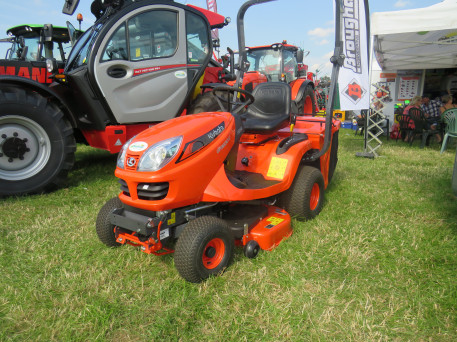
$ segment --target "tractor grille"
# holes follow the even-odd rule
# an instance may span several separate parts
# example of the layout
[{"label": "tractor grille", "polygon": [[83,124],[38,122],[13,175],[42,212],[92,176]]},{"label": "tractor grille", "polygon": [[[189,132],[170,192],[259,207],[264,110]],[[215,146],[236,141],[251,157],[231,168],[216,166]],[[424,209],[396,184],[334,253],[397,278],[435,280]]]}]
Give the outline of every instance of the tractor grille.
[{"label": "tractor grille", "polygon": [[[146,200],[159,200],[163,199],[167,196],[169,187],[169,182],[162,182],[160,183],[142,183],[138,184],[137,189],[137,194],[139,199]],[[119,179],[119,183],[121,184],[120,188],[124,195],[131,197],[126,181]]]},{"label": "tractor grille", "polygon": [[159,200],[163,199],[167,196],[169,187],[169,183],[167,182],[163,182],[159,183],[142,183],[138,184],[137,190],[139,199],[148,200]]}]

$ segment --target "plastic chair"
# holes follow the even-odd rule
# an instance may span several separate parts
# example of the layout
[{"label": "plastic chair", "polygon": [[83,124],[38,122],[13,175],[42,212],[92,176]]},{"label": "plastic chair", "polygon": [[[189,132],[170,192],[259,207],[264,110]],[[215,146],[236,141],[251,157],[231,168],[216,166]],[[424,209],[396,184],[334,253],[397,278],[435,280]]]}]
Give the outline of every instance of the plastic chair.
[{"label": "plastic chair", "polygon": [[409,116],[405,114],[397,114],[397,120],[399,123],[399,133],[397,136],[396,141],[398,141],[398,139],[401,135],[401,139],[409,138],[410,133],[411,131],[410,124],[410,120],[411,120]]},{"label": "plastic chair", "polygon": [[447,142],[449,137],[457,138],[457,122],[456,118],[457,114],[457,109],[447,109],[442,115],[443,120],[445,124],[445,133],[440,153],[443,153],[446,148]]},{"label": "plastic chair", "polygon": [[422,139],[421,143],[420,148],[424,148],[426,144],[429,137],[436,134],[440,134],[440,132],[436,130],[429,129],[427,120],[423,111],[418,108],[413,107],[409,109],[408,113],[411,119],[414,123],[414,127],[411,131],[410,138],[410,145],[412,145],[414,141],[415,136],[420,135]]}]

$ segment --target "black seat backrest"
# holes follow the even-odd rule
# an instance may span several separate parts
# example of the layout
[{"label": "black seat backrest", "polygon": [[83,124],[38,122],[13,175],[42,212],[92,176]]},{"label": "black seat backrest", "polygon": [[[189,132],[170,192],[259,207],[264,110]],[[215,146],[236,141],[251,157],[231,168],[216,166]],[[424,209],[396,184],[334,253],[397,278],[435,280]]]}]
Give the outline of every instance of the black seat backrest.
[{"label": "black seat backrest", "polygon": [[418,108],[414,107],[413,107],[409,109],[408,114],[413,121],[414,121],[415,131],[421,131],[425,129],[426,129],[426,119],[424,114],[422,110]]},{"label": "black seat backrest", "polygon": [[276,129],[281,126],[284,122],[290,118],[291,106],[291,87],[287,84],[283,82],[265,82],[256,86],[252,94],[255,99],[254,103],[249,106],[246,112],[242,115],[244,128],[245,132],[267,133]]}]

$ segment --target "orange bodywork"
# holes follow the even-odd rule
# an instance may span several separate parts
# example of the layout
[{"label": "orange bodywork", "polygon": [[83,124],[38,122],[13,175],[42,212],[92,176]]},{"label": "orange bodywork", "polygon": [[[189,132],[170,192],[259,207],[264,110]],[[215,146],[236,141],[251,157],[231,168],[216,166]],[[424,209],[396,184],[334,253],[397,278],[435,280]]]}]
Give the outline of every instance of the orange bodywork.
[{"label": "orange bodywork", "polygon": [[273,206],[269,206],[267,216],[259,221],[255,227],[247,234],[242,237],[242,244],[246,245],[249,241],[254,240],[258,243],[261,249],[266,250],[271,250],[277,246],[284,239],[292,235],[291,220],[290,215],[284,210]]},{"label": "orange bodywork", "polygon": [[[202,202],[217,202],[246,201],[274,196],[288,189],[291,185],[303,155],[311,149],[321,150],[324,140],[325,122],[324,118],[305,116],[297,117],[294,133],[306,133],[309,138],[292,146],[284,153],[277,155],[276,151],[280,142],[291,134],[288,125],[271,136],[252,134],[244,134],[240,139],[236,170],[259,174],[267,181],[272,181],[270,186],[258,189],[237,187],[230,182],[226,172],[224,162],[234,143],[235,137],[235,119],[228,113],[215,112],[176,118],[152,127],[138,135],[135,140],[144,142],[149,147],[170,137],[170,131],[176,132],[174,136],[182,135],[185,139],[182,143],[180,152],[163,168],[155,172],[146,172],[136,171],[136,165],[143,151],[139,152],[128,151],[126,159],[133,158],[137,161],[134,168],[116,168],[115,175],[127,183],[129,194],[121,193],[119,197],[124,204],[151,211],[170,210]],[[151,201],[139,198],[137,188],[140,183],[161,183],[169,182],[168,195],[163,199]],[[330,150],[320,158],[320,168],[327,188]],[[224,128],[217,137],[205,146],[201,147],[201,137],[209,134],[223,123]],[[332,133],[339,128],[340,122],[334,120]],[[250,162],[246,165],[241,162],[245,157]]]}]

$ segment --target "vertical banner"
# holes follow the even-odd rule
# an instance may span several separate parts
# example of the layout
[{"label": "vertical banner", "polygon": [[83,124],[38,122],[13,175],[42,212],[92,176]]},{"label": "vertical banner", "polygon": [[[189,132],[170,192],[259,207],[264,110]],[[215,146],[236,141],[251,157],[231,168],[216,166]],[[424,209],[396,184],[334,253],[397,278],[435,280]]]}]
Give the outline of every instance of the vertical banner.
[{"label": "vertical banner", "polygon": [[341,27],[343,43],[343,52],[345,56],[344,63],[340,69],[339,73],[338,82],[340,105],[340,110],[357,110],[369,108],[370,93],[369,66],[369,31],[368,0],[341,0]]},{"label": "vertical banner", "polygon": [[[216,0],[207,0],[207,9],[212,12],[217,13],[217,5]],[[218,40],[219,38],[218,30],[217,28],[212,30],[212,39],[214,40]]]}]

